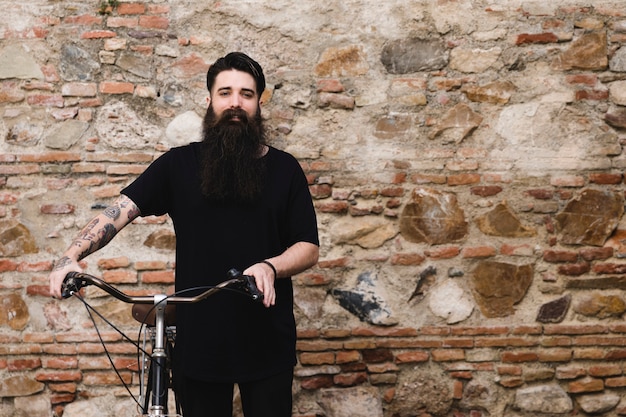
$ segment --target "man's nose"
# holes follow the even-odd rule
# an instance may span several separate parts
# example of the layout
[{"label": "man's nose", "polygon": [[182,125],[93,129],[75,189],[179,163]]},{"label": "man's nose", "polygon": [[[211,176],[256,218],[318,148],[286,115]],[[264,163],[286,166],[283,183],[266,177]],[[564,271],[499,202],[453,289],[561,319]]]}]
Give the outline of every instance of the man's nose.
[{"label": "man's nose", "polygon": [[233,94],[231,97],[230,107],[233,108],[240,108],[241,106],[241,99],[238,94]]}]

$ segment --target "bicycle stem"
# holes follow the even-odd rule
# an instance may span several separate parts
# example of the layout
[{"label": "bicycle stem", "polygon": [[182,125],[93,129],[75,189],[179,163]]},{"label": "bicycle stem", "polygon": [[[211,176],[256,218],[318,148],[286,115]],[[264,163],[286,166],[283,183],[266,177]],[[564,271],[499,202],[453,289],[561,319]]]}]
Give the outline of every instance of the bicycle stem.
[{"label": "bicycle stem", "polygon": [[152,403],[150,409],[150,415],[159,416],[163,416],[167,414],[167,410],[165,409],[167,390],[167,383],[161,374],[161,370],[165,369],[167,356],[165,350],[165,311],[167,304],[167,297],[163,294],[154,295],[155,315],[156,313],[155,327],[155,338],[152,353],[152,360],[157,363],[155,369],[159,370],[152,375],[153,390]]}]

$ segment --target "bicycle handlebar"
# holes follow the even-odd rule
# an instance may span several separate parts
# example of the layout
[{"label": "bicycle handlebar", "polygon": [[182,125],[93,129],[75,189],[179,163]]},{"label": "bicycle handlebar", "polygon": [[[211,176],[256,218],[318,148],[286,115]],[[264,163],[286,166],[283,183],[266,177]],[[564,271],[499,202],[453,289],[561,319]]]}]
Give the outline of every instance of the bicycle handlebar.
[{"label": "bicycle handlebar", "polygon": [[[154,296],[131,296],[118,290],[118,289],[99,278],[85,273],[73,272],[69,272],[64,279],[61,292],[64,299],[68,298],[79,291],[80,289],[89,285],[95,285],[117,299],[126,303],[135,304],[154,304]],[[230,269],[227,274],[229,278],[215,286],[208,289],[199,295],[188,297],[174,295],[167,298],[167,304],[185,304],[198,302],[227,287],[237,287],[248,295],[255,301],[261,302],[263,299],[263,293],[259,291],[256,285],[254,277],[249,275],[244,275],[236,269]]]}]

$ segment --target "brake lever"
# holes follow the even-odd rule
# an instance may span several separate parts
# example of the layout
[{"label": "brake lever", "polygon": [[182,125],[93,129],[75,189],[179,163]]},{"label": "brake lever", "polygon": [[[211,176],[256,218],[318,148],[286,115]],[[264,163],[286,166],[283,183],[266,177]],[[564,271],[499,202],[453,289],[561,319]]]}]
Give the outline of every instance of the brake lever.
[{"label": "brake lever", "polygon": [[254,277],[250,275],[244,275],[238,270],[233,268],[228,271],[229,277],[234,278],[242,278],[242,288],[253,300],[258,302],[262,302],[264,298],[264,295],[258,288]]},{"label": "brake lever", "polygon": [[84,280],[80,278],[80,273],[76,272],[68,272],[62,284],[61,291],[61,295],[64,300],[70,297],[75,293],[79,292],[86,284]]}]

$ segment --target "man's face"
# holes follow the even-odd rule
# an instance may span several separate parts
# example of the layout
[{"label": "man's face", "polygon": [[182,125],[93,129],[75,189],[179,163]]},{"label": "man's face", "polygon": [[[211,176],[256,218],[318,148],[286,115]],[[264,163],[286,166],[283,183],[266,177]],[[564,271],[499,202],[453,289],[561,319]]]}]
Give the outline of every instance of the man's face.
[{"label": "man's face", "polygon": [[[256,84],[254,79],[249,73],[236,70],[227,70],[219,73],[216,78],[209,99],[216,117],[219,120],[225,110],[232,109],[241,109],[247,114],[249,119],[254,118],[259,108],[259,98],[256,89]],[[230,120],[237,121],[237,116]]]}]

